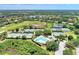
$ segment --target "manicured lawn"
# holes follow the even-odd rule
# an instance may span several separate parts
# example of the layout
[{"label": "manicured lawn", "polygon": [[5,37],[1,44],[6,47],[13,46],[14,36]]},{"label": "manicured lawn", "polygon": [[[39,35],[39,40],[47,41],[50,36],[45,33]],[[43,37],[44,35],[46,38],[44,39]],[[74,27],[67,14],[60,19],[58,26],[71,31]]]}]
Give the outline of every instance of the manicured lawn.
[{"label": "manicured lawn", "polygon": [[53,27],[53,23],[51,22],[47,22],[47,24],[48,28],[49,28]]},{"label": "manicured lawn", "polygon": [[18,39],[20,40],[17,40],[13,39],[15,40],[9,39],[5,39],[7,40],[2,43],[0,43],[0,54],[3,55],[7,55],[5,54],[12,55],[31,55],[29,54],[36,55],[47,55],[48,53],[48,52],[36,44],[34,43],[30,40],[22,40]]},{"label": "manicured lawn", "polygon": [[0,32],[1,31],[13,30],[17,28],[23,28],[24,26],[28,26],[32,24],[38,24],[45,23],[45,22],[33,21],[26,21],[19,23],[15,24],[15,23],[7,25],[4,27],[0,28]]}]

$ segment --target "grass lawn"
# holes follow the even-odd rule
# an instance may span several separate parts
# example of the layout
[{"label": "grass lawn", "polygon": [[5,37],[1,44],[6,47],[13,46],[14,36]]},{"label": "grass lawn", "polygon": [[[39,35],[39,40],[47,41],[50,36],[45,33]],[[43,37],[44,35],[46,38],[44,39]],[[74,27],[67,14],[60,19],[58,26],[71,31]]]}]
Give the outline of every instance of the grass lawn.
[{"label": "grass lawn", "polygon": [[16,23],[10,24],[0,28],[0,31],[4,31],[13,30],[17,28],[23,28],[24,26],[28,26],[32,24],[38,24],[45,23],[45,22],[33,21],[23,21],[25,22],[18,23],[14,24]]},{"label": "grass lawn", "polygon": [[[53,51],[48,51],[49,55],[54,55],[56,53]],[[41,48],[44,48],[42,49],[46,50],[46,46],[41,46]]]},{"label": "grass lawn", "polygon": [[50,29],[53,25],[53,23],[51,22],[47,22],[48,29],[49,27]]},{"label": "grass lawn", "polygon": [[49,52],[45,50],[30,40],[24,40],[18,39],[20,40],[13,39],[15,40],[11,39],[5,39],[7,40],[2,43],[0,43],[0,54],[3,55],[7,55],[5,54],[10,55],[47,55],[48,53]]},{"label": "grass lawn", "polygon": [[67,32],[66,35],[68,35],[69,37],[69,35],[73,36],[74,39],[77,39],[77,34],[76,36],[72,30],[71,32]]}]

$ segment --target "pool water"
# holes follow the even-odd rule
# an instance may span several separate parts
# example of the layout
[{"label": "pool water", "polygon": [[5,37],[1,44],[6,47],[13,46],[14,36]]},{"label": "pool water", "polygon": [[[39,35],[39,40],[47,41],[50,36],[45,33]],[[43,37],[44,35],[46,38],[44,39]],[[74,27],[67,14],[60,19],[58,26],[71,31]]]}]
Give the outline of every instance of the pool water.
[{"label": "pool water", "polygon": [[49,39],[43,36],[40,36],[35,39],[33,40],[39,43],[41,43],[45,44]]}]

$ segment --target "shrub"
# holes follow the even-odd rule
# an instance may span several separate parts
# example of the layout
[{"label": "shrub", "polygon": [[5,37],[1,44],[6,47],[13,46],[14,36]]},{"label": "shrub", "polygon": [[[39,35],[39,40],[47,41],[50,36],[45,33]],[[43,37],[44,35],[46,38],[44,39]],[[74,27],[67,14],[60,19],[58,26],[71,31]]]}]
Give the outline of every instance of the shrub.
[{"label": "shrub", "polygon": [[47,47],[46,45],[47,50],[52,51],[56,51],[58,48],[58,43],[53,41],[49,41],[51,42],[47,42]]},{"label": "shrub", "polygon": [[66,43],[66,47],[71,49],[75,49],[75,44],[74,46],[73,42],[70,41]]},{"label": "shrub", "polygon": [[74,37],[70,35],[69,37],[68,35],[68,40],[72,40],[73,38]]},{"label": "shrub", "polygon": [[64,55],[74,55],[74,54],[73,50],[72,50],[68,48],[66,48],[63,52]]},{"label": "shrub", "polygon": [[26,37],[27,36],[22,36],[22,40],[23,38],[25,41]]}]

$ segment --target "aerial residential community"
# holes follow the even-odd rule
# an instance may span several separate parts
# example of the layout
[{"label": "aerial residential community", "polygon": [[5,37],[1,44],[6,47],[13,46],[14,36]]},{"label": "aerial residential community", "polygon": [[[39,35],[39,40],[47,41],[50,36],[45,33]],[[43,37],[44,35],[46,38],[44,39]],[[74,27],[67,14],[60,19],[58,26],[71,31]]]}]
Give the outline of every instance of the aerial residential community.
[{"label": "aerial residential community", "polygon": [[79,10],[0,10],[0,55],[79,55]]}]

